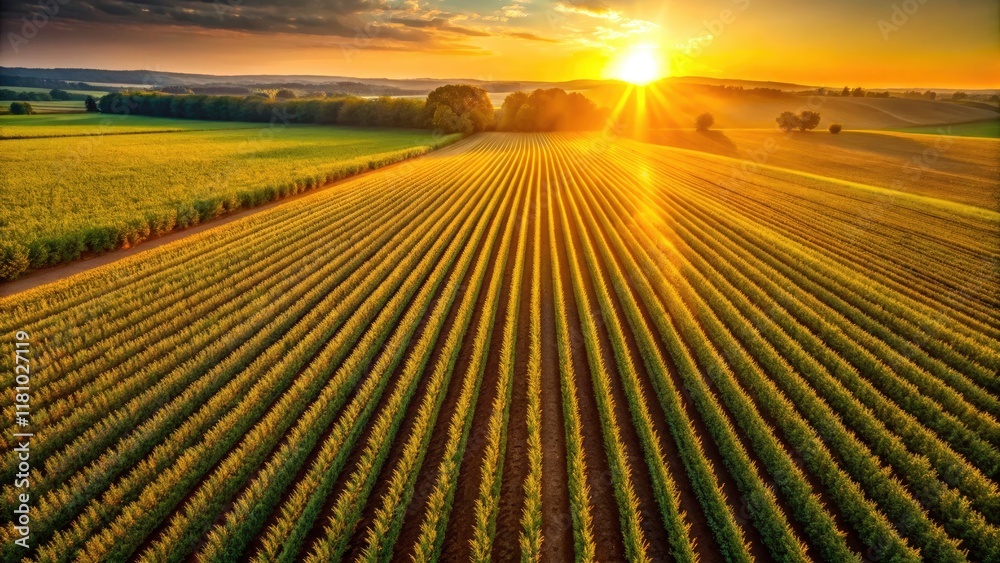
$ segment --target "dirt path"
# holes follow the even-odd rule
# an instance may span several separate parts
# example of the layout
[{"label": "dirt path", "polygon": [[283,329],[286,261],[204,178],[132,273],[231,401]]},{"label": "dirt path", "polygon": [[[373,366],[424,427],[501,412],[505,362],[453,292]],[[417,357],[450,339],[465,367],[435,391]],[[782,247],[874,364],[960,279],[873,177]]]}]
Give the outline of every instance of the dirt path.
[{"label": "dirt path", "polygon": [[[309,190],[273,201],[256,207],[234,211],[195,226],[154,236],[130,248],[121,248],[101,254],[85,254],[83,258],[69,263],[33,270],[17,280],[0,283],[0,297],[9,297],[48,284],[161,247],[185,238],[231,223],[249,216],[264,212],[284,204],[342,187],[349,182],[361,179],[371,174],[388,171],[399,167],[412,165],[413,160],[427,155],[420,155],[393,164],[370,170]],[[449,148],[464,144],[466,140],[447,146]],[[439,149],[425,154],[436,153],[444,149]]]}]

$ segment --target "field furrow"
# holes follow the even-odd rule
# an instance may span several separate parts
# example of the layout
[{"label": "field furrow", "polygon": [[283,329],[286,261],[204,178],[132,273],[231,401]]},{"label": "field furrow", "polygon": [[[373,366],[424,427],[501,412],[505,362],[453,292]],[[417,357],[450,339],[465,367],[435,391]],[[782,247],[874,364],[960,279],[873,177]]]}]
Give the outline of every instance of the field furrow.
[{"label": "field furrow", "polygon": [[[387,170],[377,171],[117,262],[0,300],[0,329],[6,346],[26,334],[31,343],[31,546],[26,552],[11,542],[21,533],[6,519],[0,531],[4,561],[614,561],[1000,561],[1000,282],[988,272],[999,258],[1000,213],[948,199],[948,189],[922,195],[727,158],[588,134],[483,133]],[[23,503],[14,484],[21,461],[10,455],[0,462],[0,509],[9,514]],[[0,421],[2,447],[15,447],[14,419]],[[4,353],[0,368],[12,373],[18,360]]]}]

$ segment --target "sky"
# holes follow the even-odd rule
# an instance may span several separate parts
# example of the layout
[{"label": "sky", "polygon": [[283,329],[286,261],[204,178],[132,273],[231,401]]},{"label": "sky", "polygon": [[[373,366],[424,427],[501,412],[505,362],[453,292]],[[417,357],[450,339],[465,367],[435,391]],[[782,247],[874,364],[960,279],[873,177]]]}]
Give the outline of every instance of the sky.
[{"label": "sky", "polygon": [[6,1],[0,6],[0,66],[168,71],[226,75],[251,74],[302,74],[363,77],[557,81],[592,78],[614,78],[624,56],[638,48],[654,52],[662,75],[768,80],[826,86],[980,88],[1000,88],[1000,2],[994,0],[469,0],[291,0],[279,3],[257,0],[35,0],[28,2]]}]

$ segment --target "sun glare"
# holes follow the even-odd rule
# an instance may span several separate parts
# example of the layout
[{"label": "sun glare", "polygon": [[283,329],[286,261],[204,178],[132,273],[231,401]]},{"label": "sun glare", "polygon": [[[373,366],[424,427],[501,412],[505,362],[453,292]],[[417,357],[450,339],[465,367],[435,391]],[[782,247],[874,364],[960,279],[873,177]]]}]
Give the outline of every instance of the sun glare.
[{"label": "sun glare", "polygon": [[647,84],[662,77],[659,59],[656,48],[650,45],[635,45],[624,52],[616,62],[614,73],[615,77],[632,84],[643,85]]}]

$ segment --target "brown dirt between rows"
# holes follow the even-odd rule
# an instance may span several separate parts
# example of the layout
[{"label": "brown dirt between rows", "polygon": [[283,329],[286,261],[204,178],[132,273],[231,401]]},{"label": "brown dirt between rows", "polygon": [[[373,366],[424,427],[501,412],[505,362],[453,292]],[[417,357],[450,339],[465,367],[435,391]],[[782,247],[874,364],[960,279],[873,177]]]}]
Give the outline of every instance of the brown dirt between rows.
[{"label": "brown dirt between rows", "polygon": [[[337,480],[318,516],[303,541],[301,553],[308,553],[317,540],[322,536],[322,531],[334,506],[350,475],[356,468],[363,446],[371,435],[371,424],[364,427],[347,459]],[[390,380],[378,401],[369,421],[373,420],[383,408],[388,397],[397,385],[407,359],[426,328],[428,314],[436,305],[441,297],[443,286],[438,288],[413,334],[406,344],[403,356],[400,362],[390,375]],[[282,493],[281,499],[275,506],[280,507],[293,493],[294,485],[304,477],[314,462],[319,452],[319,446],[327,440],[341,416],[339,414],[325,431],[298,471],[290,486]],[[421,377],[411,401],[411,405],[419,400],[426,388],[426,377]],[[257,554],[263,545],[263,534],[256,534],[249,547],[249,552]],[[261,530],[266,530],[280,518],[280,509],[275,509],[269,515]],[[412,415],[406,415],[398,431],[405,429],[407,424],[412,424]],[[354,391],[364,382],[360,380],[344,404],[347,405],[354,398]],[[450,193],[441,193],[438,198],[446,200],[450,197]],[[473,198],[464,205],[475,205],[477,201]],[[454,309],[450,308],[448,315],[449,319],[453,318]],[[432,354],[427,366],[431,366],[435,358]],[[401,447],[398,441],[394,441],[393,448]],[[467,280],[470,272],[466,272],[463,280]],[[449,320],[442,330],[446,330],[450,324]],[[368,364],[372,365],[377,361],[377,357]],[[380,354],[386,351],[384,343]],[[414,406],[407,410],[415,410]],[[379,498],[373,495],[373,499]]]},{"label": "brown dirt between rows", "polygon": [[574,543],[569,493],[565,427],[562,408],[563,400],[560,378],[555,321],[555,312],[552,276],[552,262],[546,194],[553,187],[543,180],[541,204],[535,211],[541,224],[540,270],[541,328],[541,401],[542,419],[541,423],[542,463],[542,560],[547,561],[567,561],[574,558]]},{"label": "brown dirt between rows", "polygon": [[[793,460],[802,472],[813,490],[820,496],[821,501],[836,523],[837,528],[845,532],[848,545],[852,550],[861,553],[865,553],[867,549],[854,528],[848,524],[839,506],[832,498],[826,488],[815,474],[808,470],[801,459],[795,456],[796,449],[788,443],[784,433],[778,430],[774,418],[767,412],[760,409],[760,404],[755,404],[763,420],[773,431],[774,435],[783,448],[793,456]],[[790,507],[783,495],[776,491],[776,495],[779,499],[779,503],[789,517],[789,521],[800,537],[805,538],[804,525],[791,517]],[[751,448],[747,449],[757,461],[756,453]],[[764,467],[758,460],[758,467]],[[687,250],[694,253],[693,249]]]},{"label": "brown dirt between rows", "polygon": [[[569,259],[561,217],[555,212],[554,221],[557,256],[552,268],[559,268],[562,276],[573,367],[576,378],[583,447],[586,453],[586,479],[590,492],[595,557],[600,561],[625,561],[625,551],[620,515],[611,479],[611,471],[604,444],[601,421],[581,327],[577,301],[570,277]],[[616,417],[623,417],[621,402],[616,398]],[[561,204],[559,194],[554,194],[553,204],[557,210]],[[622,428],[622,434],[631,429],[627,411],[625,414],[626,428]],[[565,184],[557,184],[551,188],[560,192],[565,189]],[[614,369],[614,365],[608,365],[610,374]]]},{"label": "brown dirt between rows", "polygon": [[[847,526],[843,516],[837,504],[833,502],[825,488],[815,475],[802,466],[801,460],[796,458],[795,461],[804,474],[812,489],[820,495],[823,503],[837,524],[838,528],[846,532],[848,545],[853,550],[859,553],[864,553],[866,549],[851,526]],[[764,466],[756,452],[749,444],[747,437],[739,425],[734,425],[738,436],[744,444],[751,459],[761,471],[766,484],[774,485],[773,479],[763,470]],[[785,513],[791,525],[799,537],[806,540],[805,526],[792,517],[792,511],[785,496],[775,491],[779,505]],[[775,431],[774,435],[785,450],[794,454],[795,450],[789,445],[780,431]],[[769,414],[759,410],[759,405],[756,405],[765,423],[774,430],[775,422]],[[685,207],[680,198],[669,197],[669,205]],[[696,211],[688,203],[686,213],[698,216],[702,215],[701,211]],[[667,200],[667,196],[658,196],[661,207]],[[685,243],[682,249],[687,252],[695,252]],[[717,392],[717,386],[709,380],[708,385]],[[732,414],[724,404],[723,410],[732,418]],[[670,214],[671,217],[683,217],[683,215]],[[712,219],[704,219],[711,224]],[[692,305],[686,301],[688,308]]]},{"label": "brown dirt between rows", "polygon": [[[475,520],[475,506],[482,478],[481,460],[488,444],[487,437],[483,431],[488,427],[493,403],[501,390],[497,386],[498,372],[504,325],[510,306],[511,280],[514,266],[519,225],[514,225],[508,258],[505,265],[494,326],[490,333],[490,342],[479,396],[475,405],[471,429],[464,453],[456,490],[442,549],[441,556],[444,561],[469,561]],[[510,220],[516,222],[520,216],[521,207],[527,204],[523,194],[510,213]],[[510,185],[504,189],[515,189]]]},{"label": "brown dirt between rows", "polygon": [[[588,274],[584,279],[584,286],[595,312],[600,344],[610,378],[611,391],[616,404],[616,414],[628,455],[627,459],[632,473],[633,483],[639,502],[642,529],[649,543],[649,555],[656,560],[670,559],[670,546],[653,490],[652,479],[643,452],[642,444],[632,418],[621,375],[616,364],[613,348],[597,298],[594,280],[595,273],[585,264],[580,264]],[[621,322],[626,348],[632,359],[638,381],[642,387],[641,392],[647,402],[656,395],[650,384],[650,378],[627,323]],[[669,463],[679,461],[676,451],[669,439],[670,434],[662,417],[655,415],[659,409],[653,411],[654,427],[657,431],[661,450]],[[710,534],[698,538],[699,554],[705,561],[711,561],[714,551],[704,549],[712,538]],[[616,292],[609,286],[611,301],[616,317],[625,320]],[[697,504],[682,507],[690,516],[701,508]],[[600,275],[607,277],[606,267],[598,256]],[[579,225],[574,225],[575,239],[584,236]],[[674,475],[687,475],[679,464]],[[578,250],[583,253],[582,240],[576,243]]]},{"label": "brown dirt between rows", "polygon": [[[381,503],[383,493],[389,484],[394,466],[402,452],[406,437],[410,434],[421,401],[426,392],[431,371],[442,354],[442,344],[455,322],[458,311],[457,304],[470,282],[474,266],[472,262],[463,274],[460,285],[446,314],[446,318],[436,339],[412,397],[392,443],[385,462],[379,471],[379,475],[362,511],[361,516],[345,551],[345,560],[354,560],[364,546],[365,532]],[[355,471],[362,448],[356,447],[351,453],[345,466],[305,542],[304,554],[310,552],[314,543],[321,535],[321,528],[332,514],[332,510],[350,475]],[[444,282],[422,317],[418,329],[409,340],[402,360],[392,374],[393,384],[387,388],[373,412],[372,419],[383,409],[386,400],[393,390],[402,374],[406,360],[412,355],[414,347],[426,329],[428,316],[443,296]],[[370,423],[363,430],[356,445],[364,445],[371,435]],[[471,206],[476,205],[480,199],[492,197],[490,193],[481,193],[467,204]],[[481,248],[484,241],[480,240],[476,248]],[[452,268],[445,276],[451,276]],[[488,235],[484,231],[483,239]]]},{"label": "brown dirt between rows", "polygon": [[[368,529],[374,520],[383,498],[390,484],[395,467],[403,453],[405,442],[412,433],[420,403],[427,392],[430,374],[426,372],[420,381],[397,433],[397,439],[393,441],[385,462],[380,471],[352,538],[345,553],[345,560],[353,561],[360,557]],[[448,309],[446,319],[432,348],[425,368],[429,373],[442,358],[444,341],[457,322],[459,305],[471,283],[475,260],[474,256],[458,288],[452,304]],[[492,250],[484,248],[485,240],[479,240],[476,255]],[[457,379],[453,370],[448,385],[440,390],[447,395],[452,382]],[[421,337],[420,333],[414,333],[413,343]],[[470,323],[465,334],[474,326]],[[488,236],[488,232],[483,232],[483,239]],[[480,294],[485,290],[481,287]]]},{"label": "brown dirt between rows", "polygon": [[522,529],[521,518],[524,501],[524,482],[528,472],[527,418],[528,358],[530,351],[531,279],[533,268],[532,259],[535,243],[533,234],[538,212],[534,205],[535,193],[541,188],[533,177],[529,181],[535,190],[527,192],[525,203],[529,210],[525,234],[524,265],[520,282],[521,291],[520,296],[514,354],[514,370],[510,384],[512,389],[509,408],[508,431],[505,459],[501,460],[503,465],[496,531],[493,547],[493,558],[502,561],[512,561],[520,558],[521,551],[519,541]]},{"label": "brown dirt between rows", "polygon": [[[174,506],[168,515],[161,520],[156,527],[144,540],[142,546],[136,553],[140,553],[157,540],[166,530],[168,524],[200,488],[200,483],[188,490],[181,502]],[[226,514],[231,510],[235,498],[246,489],[256,473],[251,473],[235,494],[227,502],[225,507],[215,519],[215,523],[221,522]],[[304,476],[316,455],[318,455],[318,449],[314,449],[307,458],[306,462],[299,469],[296,476],[296,481]],[[264,467],[267,462],[275,456],[285,439],[284,435],[274,447],[265,455],[264,459],[258,467]],[[312,357],[306,361],[291,380],[292,383],[323,349],[322,345]],[[263,420],[276,406],[281,398],[280,393],[267,408],[258,420]],[[358,382],[345,398],[344,405],[350,404],[362,382]],[[250,545],[251,549],[259,548],[263,539],[262,534],[256,534]],[[338,413],[333,422],[324,433],[322,439],[326,438],[343,413]],[[226,459],[223,457],[216,461],[205,475],[209,475]],[[267,525],[271,524],[276,517],[276,513],[272,511],[267,521]],[[291,492],[291,487],[282,493],[282,500],[286,499]],[[204,537],[197,543],[197,550],[204,544]],[[363,333],[359,333],[355,340],[362,338]],[[233,447],[237,447],[242,442],[242,438]]]},{"label": "brown dirt between rows", "polygon": [[473,339],[469,337],[476,329],[483,317],[487,296],[488,281],[498,266],[497,262],[502,234],[513,214],[513,210],[509,207],[496,212],[502,219],[496,241],[491,249],[482,287],[477,297],[466,338],[462,342],[458,358],[454,367],[453,375],[432,433],[432,437],[423,463],[419,470],[413,495],[405,514],[401,531],[394,548],[393,561],[409,561],[420,532],[420,526],[426,511],[428,498],[432,492],[444,454],[448,427],[456,409],[456,403],[460,395],[464,377],[472,360],[471,351]]}]

